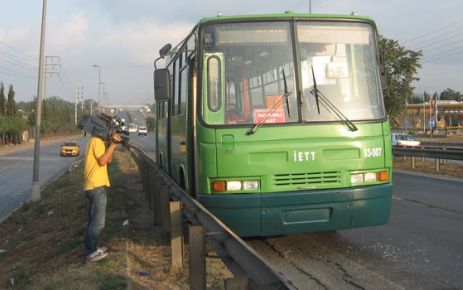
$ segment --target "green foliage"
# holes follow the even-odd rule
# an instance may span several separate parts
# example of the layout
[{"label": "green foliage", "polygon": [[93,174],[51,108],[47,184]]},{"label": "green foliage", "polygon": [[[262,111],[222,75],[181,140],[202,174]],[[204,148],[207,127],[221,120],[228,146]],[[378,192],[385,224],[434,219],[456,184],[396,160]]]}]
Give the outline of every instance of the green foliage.
[{"label": "green foliage", "polygon": [[419,60],[422,55],[422,51],[415,51],[407,49],[399,45],[398,41],[379,36],[379,46],[384,58],[386,78],[386,84],[384,91],[386,110],[393,126],[398,125],[398,118],[404,110],[406,105],[406,100],[412,97],[414,87],[411,85],[413,81],[417,81],[420,79],[416,75],[417,69],[421,67]]},{"label": "green foliage", "polygon": [[145,121],[147,128],[148,131],[153,132],[155,128],[155,121],[154,117],[153,117],[150,116],[145,118]]},{"label": "green foliage", "polygon": [[17,109],[15,99],[14,101],[15,93],[12,85],[9,86],[7,105],[6,103],[6,115],[9,116],[15,116],[16,111]]},{"label": "green foliage", "polygon": [[[54,135],[58,134],[67,133],[77,130],[76,126],[74,122],[74,105],[67,101],[63,100],[58,97],[54,96],[42,101],[42,114],[41,131],[46,134],[50,134]],[[35,125],[35,116],[34,119],[28,121],[31,122],[32,120]]]},{"label": "green foliage", "polygon": [[6,111],[6,100],[5,98],[4,85],[2,81],[0,84],[0,115],[5,115]]},{"label": "green foliage", "polygon": [[27,129],[28,128],[27,121],[22,118],[18,117],[4,116],[0,115],[0,134],[10,133],[15,134],[19,133]]},{"label": "green foliage", "polygon": [[440,100],[453,100],[460,101],[460,91],[455,91],[452,89],[448,88],[441,92],[440,96]]}]

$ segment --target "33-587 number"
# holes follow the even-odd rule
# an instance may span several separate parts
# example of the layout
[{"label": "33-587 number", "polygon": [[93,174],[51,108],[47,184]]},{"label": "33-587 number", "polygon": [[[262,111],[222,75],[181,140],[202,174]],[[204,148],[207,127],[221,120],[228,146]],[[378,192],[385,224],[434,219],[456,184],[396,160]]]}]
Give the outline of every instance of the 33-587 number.
[{"label": "33-587 number", "polygon": [[364,157],[367,158],[376,157],[380,157],[382,153],[382,148],[365,148],[364,151]]}]

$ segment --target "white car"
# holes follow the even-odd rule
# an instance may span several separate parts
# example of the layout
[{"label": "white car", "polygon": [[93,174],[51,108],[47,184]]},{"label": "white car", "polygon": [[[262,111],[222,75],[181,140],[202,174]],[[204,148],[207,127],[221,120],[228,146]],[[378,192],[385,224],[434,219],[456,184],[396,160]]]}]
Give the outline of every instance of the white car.
[{"label": "white car", "polygon": [[147,128],[145,127],[140,126],[138,129],[138,136],[142,135],[147,136]]},{"label": "white car", "polygon": [[138,130],[138,126],[135,124],[129,124],[128,127],[128,132],[131,133],[136,133]]},{"label": "white car", "polygon": [[391,136],[392,142],[392,146],[407,147],[418,147],[421,145],[420,141],[414,139],[411,135],[404,133],[392,133]]}]

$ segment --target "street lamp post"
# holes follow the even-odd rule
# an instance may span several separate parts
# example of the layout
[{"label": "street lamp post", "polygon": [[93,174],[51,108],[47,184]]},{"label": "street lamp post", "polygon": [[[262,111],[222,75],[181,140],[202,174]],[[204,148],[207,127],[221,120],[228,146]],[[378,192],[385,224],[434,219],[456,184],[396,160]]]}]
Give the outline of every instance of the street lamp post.
[{"label": "street lamp post", "polygon": [[98,65],[94,64],[93,67],[97,67],[98,69],[98,112],[100,112],[101,98],[100,93],[101,77],[101,69],[100,65]]},{"label": "street lamp post", "polygon": [[41,31],[40,46],[39,51],[39,62],[38,85],[37,94],[36,115],[36,119],[34,139],[35,139],[34,150],[33,174],[33,178],[30,199],[32,201],[36,201],[41,199],[39,176],[40,144],[41,111],[41,106],[43,91],[42,84],[43,86],[44,69],[45,71],[44,64],[45,55],[44,57],[45,34],[46,14],[47,0],[43,0],[42,16]]}]

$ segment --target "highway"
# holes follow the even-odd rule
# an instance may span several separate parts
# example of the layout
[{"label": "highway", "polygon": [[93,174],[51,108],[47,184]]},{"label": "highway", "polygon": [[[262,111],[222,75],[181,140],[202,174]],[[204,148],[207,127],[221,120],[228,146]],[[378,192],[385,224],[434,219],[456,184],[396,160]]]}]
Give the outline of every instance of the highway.
[{"label": "highway", "polygon": [[[29,198],[32,185],[34,147],[16,152],[1,154],[0,157],[0,222],[23,202]],[[61,157],[59,153],[59,149],[62,142],[41,143],[40,158],[39,181],[41,185],[52,179],[65,169],[69,167],[76,159],[76,157]],[[77,140],[81,146],[81,154],[85,153],[86,138],[82,137]]]},{"label": "highway", "polygon": [[[394,192],[391,219],[388,225],[325,233],[309,233],[267,238],[246,239],[248,243],[299,289],[463,289],[463,201],[463,180],[437,178],[432,176],[412,174],[404,171],[395,171],[393,176]],[[33,150],[0,155],[0,219],[22,202],[28,198],[31,189]],[[50,180],[76,159],[59,157],[58,150],[60,143],[42,146],[40,181]],[[151,133],[146,136],[130,135],[130,142],[142,148],[149,156],[154,157],[154,135]],[[79,141],[84,152],[85,141],[82,137]]]},{"label": "highway", "polygon": [[[463,289],[463,191],[463,180],[438,178],[427,175],[418,175],[403,171],[395,171],[393,175],[394,191],[391,219],[388,225],[325,233],[309,233],[267,238],[245,239],[248,243],[299,289]],[[154,153],[154,137],[151,133],[148,137],[133,136],[131,142],[138,145],[146,152]]]},{"label": "highway", "polygon": [[300,289],[463,289],[463,191],[463,181],[448,180],[396,171],[394,178],[395,186],[391,218],[389,225],[327,233],[311,233],[261,239],[249,239],[249,243]]}]

